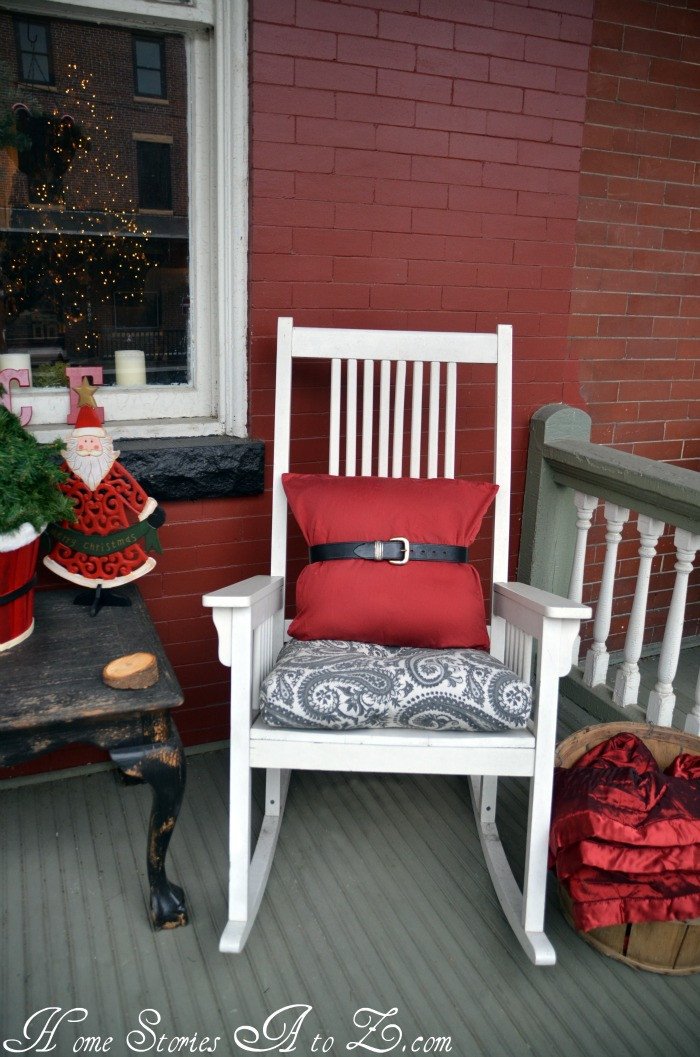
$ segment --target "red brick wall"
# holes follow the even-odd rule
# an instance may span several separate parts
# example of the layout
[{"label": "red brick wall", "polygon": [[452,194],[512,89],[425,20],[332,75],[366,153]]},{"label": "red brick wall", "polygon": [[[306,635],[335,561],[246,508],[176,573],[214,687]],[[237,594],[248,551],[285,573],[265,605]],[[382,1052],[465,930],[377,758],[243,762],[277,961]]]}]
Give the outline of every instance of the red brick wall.
[{"label": "red brick wall", "polygon": [[[612,444],[641,455],[700,469],[700,291],[699,176],[700,170],[700,11],[687,10],[684,4],[653,3],[640,0],[596,0],[581,168],[571,328],[571,354],[580,362],[581,396],[593,420],[593,441]],[[621,648],[636,577],[638,538],[634,521],[626,526],[620,550],[611,646]],[[661,558],[651,584],[647,641],[660,639],[673,586],[675,554],[671,535],[666,535],[660,543]],[[605,550],[600,514],[591,537],[596,546],[587,572],[589,597],[595,599]],[[688,633],[697,631],[697,575],[691,581]]]},{"label": "red brick wall", "polygon": [[599,0],[596,4],[582,157],[574,293],[572,299],[572,348],[581,365],[582,393],[594,420],[594,439],[652,457],[700,469],[700,441],[697,428],[700,408],[700,267],[700,240],[698,219],[700,155],[700,13],[681,6],[635,0]]},{"label": "red brick wall", "polygon": [[566,340],[574,244],[579,159],[591,25],[586,2],[543,3],[540,10],[504,3],[459,3],[442,0],[350,4],[307,0],[253,0],[253,171],[251,288],[252,429],[260,435],[271,436],[275,324],[279,314],[291,314],[302,324],[419,328],[492,329],[499,322],[513,322],[516,333],[515,396],[515,510],[519,512],[529,416],[544,401],[578,399],[577,375]]}]

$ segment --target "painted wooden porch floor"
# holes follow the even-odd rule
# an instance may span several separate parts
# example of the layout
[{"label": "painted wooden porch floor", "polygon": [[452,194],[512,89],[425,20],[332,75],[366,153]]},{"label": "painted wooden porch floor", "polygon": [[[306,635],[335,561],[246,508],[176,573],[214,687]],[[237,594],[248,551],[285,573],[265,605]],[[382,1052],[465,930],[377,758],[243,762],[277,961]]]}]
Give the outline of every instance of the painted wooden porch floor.
[{"label": "painted wooden porch floor", "polygon": [[[221,1055],[280,1051],[283,1046],[235,1030],[247,1024],[259,1029],[271,1013],[291,1004],[310,1005],[291,1052],[306,1057],[332,1034],[325,1053],[348,1054],[347,1044],[366,1035],[352,1023],[357,1010],[395,1011],[389,1018],[404,1034],[366,1040],[354,1053],[409,1053],[416,1037],[452,1036],[451,1054],[464,1057],[698,1057],[700,1034],[700,977],[666,977],[634,971],[594,952],[565,924],[550,886],[547,928],[559,955],[554,969],[534,969],[514,942],[494,897],[478,845],[465,783],[462,779],[298,773],[293,778],[282,834],[266,898],[244,955],[219,955],[216,944],[226,916],[226,751],[190,756],[187,796],[171,847],[169,874],[185,887],[192,913],[189,928],[154,934],[147,923],[144,843],[151,794],[143,787],[121,787],[109,772],[0,789],[0,1037],[33,1051],[21,1031],[31,1014],[46,1007],[86,1008],[89,1018],[82,1024],[61,1023],[53,1040],[55,1057],[69,1057],[77,1035],[113,1037],[110,1054],[193,1052],[206,1035]],[[524,784],[507,781],[500,819],[503,838],[517,863],[525,809]],[[588,723],[585,713],[566,701],[562,702],[562,734]],[[157,1010],[162,1019],[154,1034],[133,1035],[143,1009]],[[189,1037],[188,1048],[175,1049],[177,1037]],[[281,1020],[269,1032],[280,1035]]]}]

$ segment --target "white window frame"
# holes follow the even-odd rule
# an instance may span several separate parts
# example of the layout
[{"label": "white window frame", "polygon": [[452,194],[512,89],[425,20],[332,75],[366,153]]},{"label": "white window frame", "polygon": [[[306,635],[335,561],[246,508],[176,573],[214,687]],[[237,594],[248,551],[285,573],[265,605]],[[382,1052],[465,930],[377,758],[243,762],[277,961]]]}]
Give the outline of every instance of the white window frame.
[{"label": "white window frame", "polygon": [[[247,432],[248,141],[248,0],[17,0],[23,15],[99,22],[127,28],[186,34],[188,84],[188,136],[191,364],[192,385],[152,386],[125,389],[109,386],[100,389],[98,402],[104,407],[107,426],[115,438],[221,435],[245,436]],[[13,402],[33,407],[32,430],[41,441],[65,436],[68,401],[66,391],[35,389],[22,391],[13,386]]]}]

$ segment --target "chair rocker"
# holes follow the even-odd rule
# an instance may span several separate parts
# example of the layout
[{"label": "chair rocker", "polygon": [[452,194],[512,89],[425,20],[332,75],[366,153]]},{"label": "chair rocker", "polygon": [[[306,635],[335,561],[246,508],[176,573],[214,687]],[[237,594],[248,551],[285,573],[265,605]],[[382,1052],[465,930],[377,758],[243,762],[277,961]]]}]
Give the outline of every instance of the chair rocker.
[{"label": "chair rocker", "polygon": [[[506,583],[508,558],[511,442],[511,326],[499,326],[494,334],[377,331],[295,327],[291,318],[280,318],[278,326],[274,452],[271,576],[255,576],[204,596],[204,605],[212,608],[219,641],[219,659],[231,669],[230,839],[229,918],[220,941],[221,952],[242,951],[263,897],[279,833],[291,769],[468,775],[476,824],[491,878],[508,922],[529,958],[537,965],[554,965],[555,952],[544,931],[548,838],[551,804],[559,678],[570,670],[573,645],[582,619],[591,617],[587,607],[520,583]],[[495,502],[492,559],[491,654],[533,687],[533,713],[525,729],[490,732],[464,732],[406,729],[310,730],[269,727],[258,715],[259,685],[272,669],[284,641],[287,505],[281,477],[289,468],[293,362],[331,360],[329,474],[454,478],[457,377],[459,365],[487,364],[493,366],[495,398],[494,482],[500,486]],[[527,776],[530,782],[524,886],[521,892],[502,847],[496,824],[497,781],[500,776]],[[266,770],[265,811],[255,850],[251,857],[251,768]],[[422,422],[424,369],[429,364],[427,427]],[[410,367],[410,416],[405,413],[408,363]],[[410,438],[403,453],[404,419],[410,417]],[[359,364],[363,383],[361,409],[357,409]],[[374,363],[380,364],[377,402],[374,389]]]}]

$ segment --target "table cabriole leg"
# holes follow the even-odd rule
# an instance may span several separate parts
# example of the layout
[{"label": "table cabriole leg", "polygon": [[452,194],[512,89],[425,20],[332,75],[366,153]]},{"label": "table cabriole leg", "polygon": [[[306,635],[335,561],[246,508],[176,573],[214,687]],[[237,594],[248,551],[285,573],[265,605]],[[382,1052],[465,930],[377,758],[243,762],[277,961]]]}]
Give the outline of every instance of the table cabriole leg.
[{"label": "table cabriole leg", "polygon": [[150,888],[150,912],[152,923],[156,929],[173,928],[188,924],[188,917],[183,890],[168,880],[165,870],[165,858],[183,798],[186,778],[185,756],[180,739],[173,725],[167,740],[123,748],[110,749],[110,755],[118,767],[129,777],[143,780],[152,786],[153,800],[149,825],[147,863]]}]

